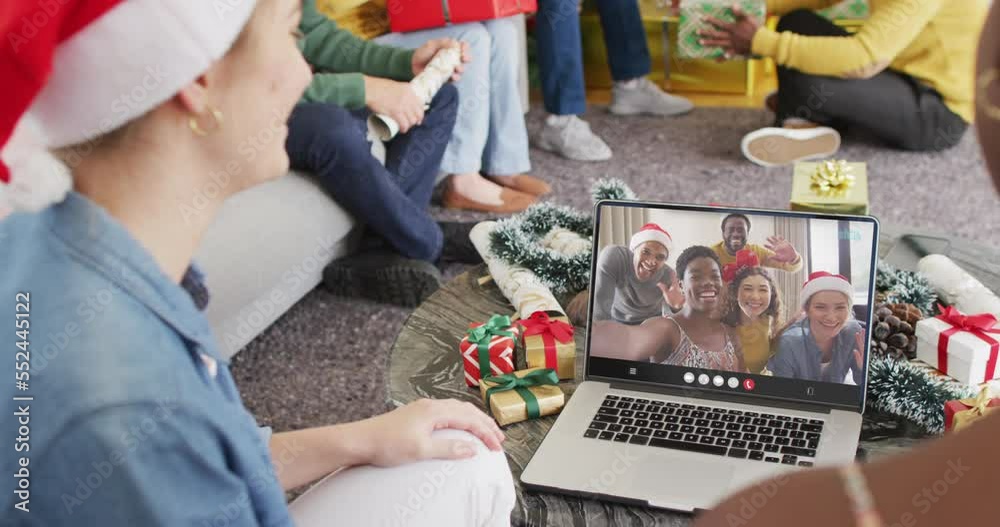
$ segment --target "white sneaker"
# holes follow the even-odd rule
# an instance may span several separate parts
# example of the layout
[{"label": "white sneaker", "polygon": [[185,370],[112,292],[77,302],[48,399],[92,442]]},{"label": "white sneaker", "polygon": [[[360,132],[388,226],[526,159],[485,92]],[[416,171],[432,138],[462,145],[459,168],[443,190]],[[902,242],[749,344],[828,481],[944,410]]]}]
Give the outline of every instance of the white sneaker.
[{"label": "white sneaker", "polygon": [[592,132],[588,123],[573,114],[569,116],[549,116],[541,130],[537,133],[534,139],[535,146],[544,150],[555,153],[571,160],[584,161],[604,161],[612,158],[612,151],[604,141]]},{"label": "white sneaker", "polygon": [[765,127],[745,135],[741,142],[742,153],[750,161],[761,166],[777,166],[805,160],[830,157],[837,152],[841,143],[841,137],[838,131],[830,127],[793,128]]},{"label": "white sneaker", "polygon": [[694,107],[693,103],[684,98],[668,94],[646,77],[635,80],[636,85],[632,87],[626,87],[621,83],[615,83],[612,92],[612,101],[609,107],[610,112],[617,115],[626,115],[647,114],[659,116],[671,116],[683,114],[691,111]]}]

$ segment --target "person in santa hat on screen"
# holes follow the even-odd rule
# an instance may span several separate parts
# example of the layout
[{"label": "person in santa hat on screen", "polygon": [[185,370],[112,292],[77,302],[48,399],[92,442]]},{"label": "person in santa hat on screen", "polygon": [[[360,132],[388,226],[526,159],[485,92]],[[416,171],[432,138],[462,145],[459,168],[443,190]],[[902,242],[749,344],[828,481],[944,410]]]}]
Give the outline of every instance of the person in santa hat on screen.
[{"label": "person in santa hat on screen", "polygon": [[667,315],[681,308],[684,300],[675,272],[667,263],[673,243],[670,233],[655,223],[648,223],[632,236],[628,247],[617,245],[606,246],[599,254],[596,269],[593,320],[611,320],[630,325],[640,324],[647,319]]},{"label": "person in santa hat on screen", "polygon": [[864,377],[865,332],[860,323],[852,318],[854,288],[844,276],[818,271],[810,274],[802,289],[801,296],[805,316],[788,327],[777,338],[777,352],[769,361],[767,367],[775,376],[826,382],[844,383],[849,372],[855,385],[861,385]]},{"label": "person in santa hat on screen", "polygon": [[[245,407],[203,311],[207,296],[191,257],[226,197],[288,172],[283,138],[264,144],[251,162],[239,153],[243,140],[263,129],[280,130],[312,76],[297,46],[300,0],[219,1],[189,0],[64,0],[60,2],[4,2],[0,12],[0,74],[5,86],[0,108],[0,201],[15,211],[0,222],[0,296],[15,304],[19,344],[0,394],[16,404],[17,417],[0,418],[0,435],[12,443],[0,456],[0,502],[4,521],[20,525],[269,525],[380,525],[400,520],[398,507],[430,472],[450,475],[404,522],[408,525],[497,525],[507,522],[515,500],[512,478],[501,445],[503,435],[491,418],[471,405],[451,400],[420,401],[364,421],[273,434],[259,427]],[[218,188],[202,213],[183,219],[180,207],[212,183]],[[288,507],[284,493],[335,472]],[[219,187],[209,174],[235,163],[229,180]]]}]

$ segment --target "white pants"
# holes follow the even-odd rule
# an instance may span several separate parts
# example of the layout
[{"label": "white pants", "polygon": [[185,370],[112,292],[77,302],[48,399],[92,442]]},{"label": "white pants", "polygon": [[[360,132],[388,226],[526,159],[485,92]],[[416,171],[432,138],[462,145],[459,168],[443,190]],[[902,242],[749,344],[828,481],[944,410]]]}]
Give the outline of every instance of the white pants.
[{"label": "white pants", "polygon": [[369,466],[355,467],[331,474],[316,484],[289,506],[295,525],[303,527],[350,526],[365,527],[370,526],[497,527],[510,525],[510,514],[517,500],[512,478],[504,452],[491,452],[477,439],[465,432],[446,430],[434,433],[452,437],[464,437],[479,445],[476,457],[458,461],[426,461],[393,468],[380,468]]}]

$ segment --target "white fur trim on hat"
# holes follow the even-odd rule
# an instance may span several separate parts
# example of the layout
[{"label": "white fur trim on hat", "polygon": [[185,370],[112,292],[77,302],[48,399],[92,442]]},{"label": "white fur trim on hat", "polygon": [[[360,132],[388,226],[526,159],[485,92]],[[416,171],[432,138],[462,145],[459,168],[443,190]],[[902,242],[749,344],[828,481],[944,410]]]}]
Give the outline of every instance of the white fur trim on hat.
[{"label": "white fur trim on hat", "polygon": [[73,186],[69,168],[48,151],[40,135],[37,121],[27,115],[19,120],[12,135],[0,154],[4,164],[10,169],[11,179],[7,184],[0,183],[0,210],[9,208],[17,210],[38,211],[53,203],[61,202]]},{"label": "white fur trim on hat", "polygon": [[816,293],[823,291],[835,291],[840,292],[847,297],[849,305],[853,305],[854,288],[848,280],[841,275],[837,275],[822,271],[818,271],[809,275],[809,279],[804,283],[800,297],[803,310],[811,297]]},{"label": "white fur trim on hat", "polygon": [[668,232],[658,225],[654,223],[649,223],[645,225],[631,237],[629,246],[630,250],[635,251],[639,245],[648,241],[654,241],[659,243],[665,247],[669,252],[672,248],[672,239]]},{"label": "white fur trim on hat", "polygon": [[83,143],[114,130],[158,107],[206,71],[227,52],[250,18],[257,0],[128,0],[115,6],[58,46],[53,55],[51,75],[21,121],[34,120],[28,124],[19,124],[0,154],[10,170],[11,182],[0,186],[0,209],[36,210],[62,200],[71,187],[70,170],[46,150]]}]

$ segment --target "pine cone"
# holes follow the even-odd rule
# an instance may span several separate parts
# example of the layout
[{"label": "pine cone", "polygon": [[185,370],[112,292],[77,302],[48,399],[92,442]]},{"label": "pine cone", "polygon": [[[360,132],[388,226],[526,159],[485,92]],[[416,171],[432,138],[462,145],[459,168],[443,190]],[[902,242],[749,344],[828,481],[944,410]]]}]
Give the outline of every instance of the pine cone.
[{"label": "pine cone", "polygon": [[872,338],[872,348],[874,352],[898,360],[906,360],[916,358],[916,337],[914,333],[914,324],[920,317],[920,312],[914,306],[906,304],[881,304],[876,307],[873,323]]},{"label": "pine cone", "polygon": [[901,303],[896,304],[890,304],[885,306],[891,310],[892,314],[901,320],[909,324],[911,327],[916,325],[917,322],[924,317],[917,307],[911,304]]}]

